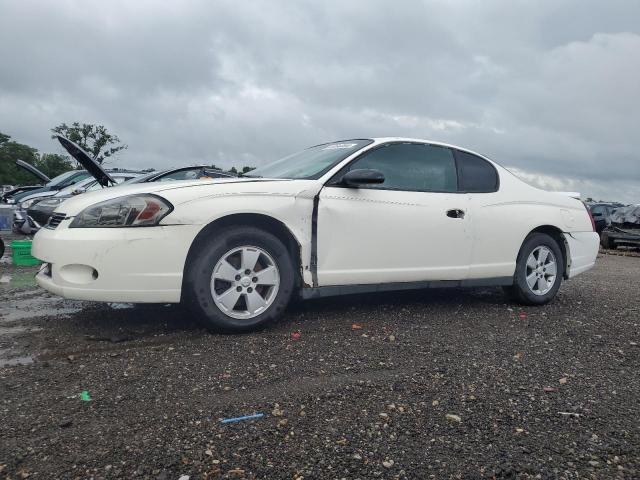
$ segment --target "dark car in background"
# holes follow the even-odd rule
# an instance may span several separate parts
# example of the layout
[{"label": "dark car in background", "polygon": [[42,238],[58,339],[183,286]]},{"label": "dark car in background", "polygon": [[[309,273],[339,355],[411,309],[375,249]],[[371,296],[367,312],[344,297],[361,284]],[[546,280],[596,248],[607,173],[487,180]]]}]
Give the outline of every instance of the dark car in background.
[{"label": "dark car in background", "polygon": [[154,171],[123,183],[123,185],[127,184],[151,182],[157,182],[183,180],[192,180],[206,178],[233,178],[238,176],[234,174],[210,167],[206,165],[195,165],[175,168],[159,171]]},{"label": "dark car in background", "polygon": [[53,181],[49,177],[32,165],[21,160],[17,160],[15,164],[33,175],[36,179],[40,181],[40,185],[12,186],[9,188],[3,188],[0,198],[0,203],[10,204],[14,204],[17,196],[23,193],[40,189],[45,185]]},{"label": "dark car in background", "polygon": [[[103,188],[113,186],[126,180],[131,179],[143,173],[143,171],[118,168],[106,170],[75,143],[62,136],[55,136],[67,152],[86,170],[76,170],[60,175],[66,180],[56,183],[55,188],[46,186],[31,192],[27,192],[26,196],[20,196],[17,201],[17,207],[14,214],[13,230],[25,234],[33,234],[46,224],[52,212],[58,204],[75,194],[83,193],[87,188]],[[43,210],[37,208],[38,204],[47,201]],[[73,189],[77,185],[83,185],[83,189]],[[58,198],[58,202],[49,202],[53,198]],[[67,192],[62,196],[58,196],[58,192]],[[26,164],[34,170],[33,166]]]},{"label": "dark car in background", "polygon": [[[95,180],[88,183],[87,179],[46,197],[39,199],[28,206],[25,217],[28,222],[21,230],[25,233],[34,233],[42,226],[46,224],[56,208],[67,199],[82,193],[102,188],[134,183],[157,182],[185,180],[193,180],[203,178],[232,178],[236,176],[232,173],[223,171],[204,165],[195,165],[145,173],[133,170],[117,169],[105,170],[88,156],[81,148],[63,137],[57,137],[66,150],[82,165],[89,171]],[[22,221],[21,226],[26,222]]]},{"label": "dark car in background", "polygon": [[621,204],[605,203],[596,203],[594,204],[588,205],[594,221],[597,233],[600,235],[606,226],[610,225],[610,218],[614,211],[621,206]]},{"label": "dark car in background", "polygon": [[[59,175],[48,181],[42,186],[25,190],[11,194],[11,192],[5,195],[5,203],[12,204],[17,204],[41,197],[51,195],[56,192],[91,176],[89,172],[85,170],[70,170]],[[19,160],[16,164],[26,169],[35,175],[38,171],[43,177],[47,178],[43,173],[31,165]],[[27,165],[32,168],[26,168]]]}]

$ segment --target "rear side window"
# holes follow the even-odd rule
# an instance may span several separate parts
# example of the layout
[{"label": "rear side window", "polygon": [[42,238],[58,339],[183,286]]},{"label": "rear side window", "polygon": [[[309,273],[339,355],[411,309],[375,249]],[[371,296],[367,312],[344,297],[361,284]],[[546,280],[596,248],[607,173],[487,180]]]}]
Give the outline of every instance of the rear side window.
[{"label": "rear side window", "polygon": [[459,189],[461,192],[484,193],[497,191],[499,183],[497,171],[494,166],[487,161],[475,155],[461,151],[456,151],[456,157],[458,172]]},{"label": "rear side window", "polygon": [[350,164],[347,170],[362,169],[373,169],[378,170],[384,174],[385,180],[382,184],[365,187],[390,190],[418,191],[427,192],[456,192],[456,175],[455,162],[452,151],[448,148],[424,144],[408,144],[389,144],[372,150]]}]

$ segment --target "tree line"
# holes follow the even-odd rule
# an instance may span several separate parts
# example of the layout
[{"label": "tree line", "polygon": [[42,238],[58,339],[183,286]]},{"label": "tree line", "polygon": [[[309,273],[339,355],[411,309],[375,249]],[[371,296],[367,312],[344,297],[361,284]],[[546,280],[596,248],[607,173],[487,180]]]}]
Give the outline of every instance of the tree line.
[{"label": "tree line", "polygon": [[[34,166],[50,178],[54,177],[69,170],[82,168],[77,162],[68,156],[55,153],[41,153],[35,148],[11,139],[11,136],[0,132],[0,185],[26,185],[38,183],[34,177],[23,169],[15,165],[16,160],[22,160]],[[75,122],[69,125],[64,123],[51,129],[53,139],[58,135],[64,136],[78,145],[94,159],[97,163],[101,164],[117,153],[126,149],[127,145],[121,142],[118,136],[110,133],[103,125],[98,125]],[[242,168],[232,167],[227,171],[241,175],[255,168],[246,166]],[[223,170],[212,164],[211,167]],[[148,169],[152,171],[156,169]]]}]

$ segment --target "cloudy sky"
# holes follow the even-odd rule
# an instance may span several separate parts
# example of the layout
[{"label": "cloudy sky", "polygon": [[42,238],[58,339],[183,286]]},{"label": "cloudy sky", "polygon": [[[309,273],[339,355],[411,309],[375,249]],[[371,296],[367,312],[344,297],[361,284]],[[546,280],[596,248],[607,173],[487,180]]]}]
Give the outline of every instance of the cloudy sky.
[{"label": "cloudy sky", "polygon": [[337,139],[376,136],[408,136],[449,142],[476,150],[515,170],[521,177],[550,189],[576,190],[592,197],[640,202],[640,2],[631,0],[525,1],[521,0],[359,1],[144,1],[0,0],[0,130],[43,151],[59,151],[48,134],[49,128],[63,122],[103,123],[130,146],[110,165],[158,168],[203,162],[226,167],[261,164],[310,145]]}]

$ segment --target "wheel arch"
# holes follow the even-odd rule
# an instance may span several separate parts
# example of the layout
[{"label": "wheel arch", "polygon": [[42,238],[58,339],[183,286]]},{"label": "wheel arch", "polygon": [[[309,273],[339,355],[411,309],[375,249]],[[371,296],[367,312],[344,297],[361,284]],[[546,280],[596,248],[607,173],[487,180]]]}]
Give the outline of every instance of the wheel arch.
[{"label": "wheel arch", "polygon": [[570,266],[569,246],[565,238],[564,233],[560,228],[552,225],[541,225],[528,232],[528,233],[523,240],[521,245],[524,245],[524,243],[529,236],[535,233],[543,233],[548,235],[556,241],[561,251],[563,258],[563,279],[568,279],[569,278],[568,274]]},{"label": "wheel arch", "polygon": [[187,271],[190,267],[192,259],[199,247],[205,243],[211,236],[224,229],[237,226],[249,226],[258,228],[266,231],[274,235],[281,240],[289,252],[295,264],[297,274],[296,287],[300,287],[302,279],[301,267],[303,263],[301,257],[301,247],[299,241],[287,226],[279,220],[268,215],[256,213],[237,213],[223,216],[213,221],[202,228],[191,243],[187,255],[183,271],[182,292],[182,298],[184,298],[184,285],[187,275]]}]

